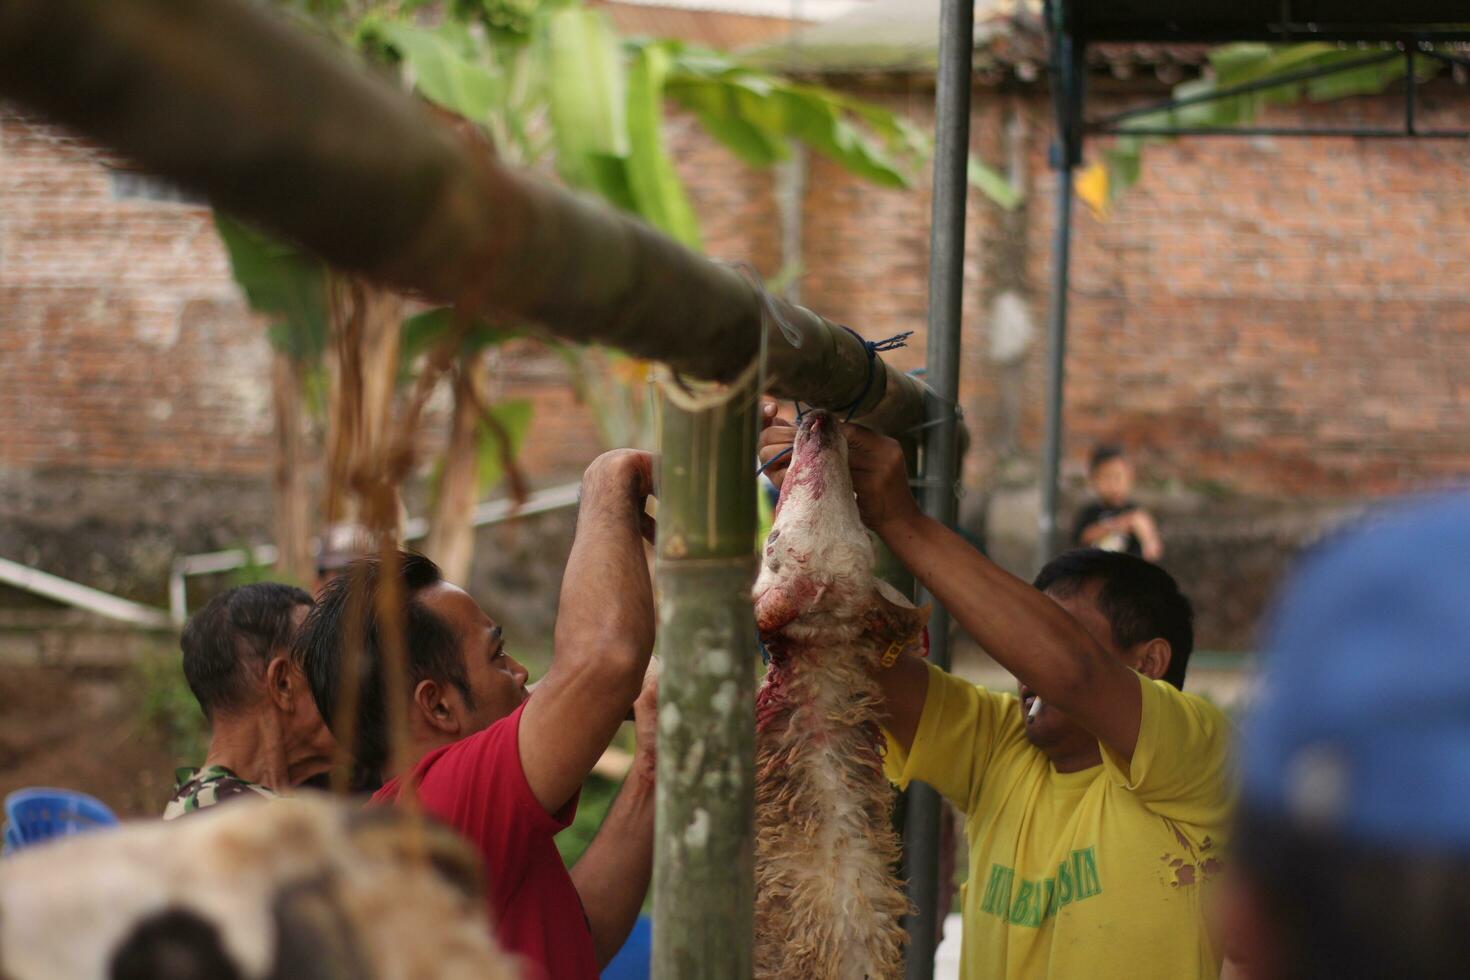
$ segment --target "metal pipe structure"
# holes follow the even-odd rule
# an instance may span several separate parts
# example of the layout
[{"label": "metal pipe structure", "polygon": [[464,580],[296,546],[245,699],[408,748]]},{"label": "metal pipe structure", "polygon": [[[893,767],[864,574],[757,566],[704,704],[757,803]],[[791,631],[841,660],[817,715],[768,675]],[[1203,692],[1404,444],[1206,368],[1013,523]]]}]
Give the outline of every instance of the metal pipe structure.
[{"label": "metal pipe structure", "polygon": [[152,630],[167,630],[174,624],[164,611],[119,597],[4,558],[0,558],[0,583],[38,595],[93,614]]},{"label": "metal pipe structure", "polygon": [[212,202],[318,254],[338,267],[436,301],[540,325],[561,338],[614,346],[696,378],[730,383],[757,358],[767,330],[769,392],[844,412],[875,428],[899,434],[924,420],[923,385],[868,355],[859,338],[808,310],[769,298],[737,271],[697,255],[635,219],[573,192],[498,164],[492,149],[435,121],[420,103],[319,40],[290,27],[262,5],[241,0],[0,0],[0,95],[13,98],[129,157],[136,165],[208,195]]},{"label": "metal pipe structure", "polygon": [[[279,556],[276,544],[264,544],[253,547],[194,554],[181,557],[173,562],[169,576],[170,615],[175,624],[182,626],[188,617],[186,581],[188,577],[228,572],[251,565],[272,566]],[[559,509],[577,506],[581,484],[573,483],[536,491],[520,502],[506,498],[485,501],[477,505],[471,515],[471,526],[475,528],[518,520]],[[402,540],[411,541],[427,537],[430,522],[422,516],[405,521]],[[311,543],[312,555],[320,555],[321,541],[314,538]]]},{"label": "metal pipe structure", "polygon": [[1231,126],[1227,127],[1138,127],[1095,129],[1088,130],[1098,135],[1175,138],[1203,136],[1268,137],[1323,137],[1377,139],[1431,139],[1470,140],[1470,130],[1425,130],[1416,128],[1412,131],[1394,129],[1347,127],[1298,128],[1287,126]]},{"label": "metal pipe structure", "polygon": [[1102,128],[1113,128],[1122,133],[1132,132],[1129,128],[1116,126],[1121,122],[1189,107],[1269,90],[1277,87],[1345,73],[1381,64],[1407,56],[1397,51],[1386,51],[1330,65],[1287,72],[1239,84],[1211,90],[1198,95],[1179,98],[1170,98],[1128,108],[1091,121],[1090,125]]},{"label": "metal pipe structure", "polygon": [[[941,11],[936,97],[936,136],[931,224],[926,378],[930,386],[929,426],[923,433],[920,468],[921,503],[926,514],[953,528],[957,517],[959,352],[961,335],[973,38],[973,4],[968,0],[943,0]],[[908,919],[907,980],[931,980],[940,920],[945,911],[938,907],[940,855],[940,799],[934,788],[915,782],[908,791],[904,831],[904,858],[910,899],[916,910]],[[929,627],[930,659],[940,668],[949,668],[949,615],[936,601]]]},{"label": "metal pipe structure", "polygon": [[1051,149],[1051,163],[1056,172],[1054,240],[1048,330],[1047,396],[1040,482],[1041,495],[1035,565],[1038,571],[1055,553],[1062,441],[1073,191],[1074,168],[1080,161],[1083,134],[1080,127],[1085,45],[1059,22],[1071,14],[1067,3],[1048,4],[1052,49],[1052,88],[1058,126]]},{"label": "metal pipe structure", "polygon": [[1071,225],[1074,169],[1070,164],[1064,163],[1056,169],[1055,220],[1050,305],[1048,323],[1048,353],[1046,383],[1047,396],[1040,482],[1041,499],[1038,517],[1038,538],[1036,547],[1035,570],[1039,570],[1057,551],[1057,516],[1059,503],[1060,460],[1062,451]]}]

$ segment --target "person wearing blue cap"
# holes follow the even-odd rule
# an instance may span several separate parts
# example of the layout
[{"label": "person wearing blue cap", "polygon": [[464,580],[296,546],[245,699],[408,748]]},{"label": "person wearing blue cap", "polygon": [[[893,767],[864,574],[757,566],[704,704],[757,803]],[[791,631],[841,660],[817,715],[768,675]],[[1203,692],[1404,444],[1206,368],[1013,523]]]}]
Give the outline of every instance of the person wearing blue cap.
[{"label": "person wearing blue cap", "polygon": [[1389,507],[1306,558],[1271,618],[1260,698],[1242,730],[1242,792],[1230,881],[1222,896],[1220,919],[1232,960],[1253,980],[1336,978],[1442,978],[1470,976],[1470,494]]}]

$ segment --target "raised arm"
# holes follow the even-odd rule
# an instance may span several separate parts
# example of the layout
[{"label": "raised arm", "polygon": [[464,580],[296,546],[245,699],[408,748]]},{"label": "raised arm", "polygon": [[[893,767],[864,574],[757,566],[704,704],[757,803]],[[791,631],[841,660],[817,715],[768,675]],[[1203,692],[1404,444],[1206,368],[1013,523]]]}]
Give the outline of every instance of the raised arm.
[{"label": "raised arm", "polygon": [[650,671],[634,708],[637,743],[633,765],[591,844],[570,873],[588,918],[600,967],[605,967],[625,943],[635,923],[650,883],[652,867],[655,793],[657,702],[656,671]]},{"label": "raised arm", "polygon": [[1155,521],[1149,512],[1141,508],[1132,512],[1132,528],[1140,542],[1143,558],[1151,562],[1158,562],[1163,556],[1164,549],[1162,539]]},{"label": "raised arm", "polygon": [[520,757],[531,790],[549,813],[559,810],[579,788],[638,697],[654,641],[652,589],[643,547],[644,530],[651,525],[643,509],[652,488],[652,460],[648,453],[618,449],[598,457],[584,474],[574,542],[563,578],[551,666],[524,709],[520,729]]},{"label": "raised arm", "polygon": [[[909,488],[904,458],[897,442],[855,425],[845,426],[854,485],[863,519],[948,612],[988,653],[1046,701],[1067,713],[1125,759],[1131,759],[1141,724],[1141,696],[1136,678],[1121,660],[1105,651],[1067,611],[1029,584],[996,566],[953,532],[921,513]],[[916,731],[927,688],[927,675],[921,663],[901,660],[878,677],[888,703],[891,735],[906,747]],[[761,440],[761,459],[772,459],[791,438],[771,414]],[[778,480],[784,471],[779,462],[766,471]]]}]

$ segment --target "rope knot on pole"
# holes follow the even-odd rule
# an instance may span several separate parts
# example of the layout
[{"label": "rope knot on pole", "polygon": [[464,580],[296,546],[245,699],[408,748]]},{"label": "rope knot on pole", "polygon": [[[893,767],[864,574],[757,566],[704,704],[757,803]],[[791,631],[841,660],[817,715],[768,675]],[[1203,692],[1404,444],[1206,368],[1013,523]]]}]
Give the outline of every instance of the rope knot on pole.
[{"label": "rope knot on pole", "polygon": [[845,422],[851,421],[853,415],[871,389],[874,377],[878,353],[897,349],[907,345],[907,340],[914,331],[906,331],[878,341],[868,341],[851,328],[842,324],[842,328],[862,343],[867,356],[868,365],[864,385],[858,396],[850,403],[839,411],[843,413]]},{"label": "rope knot on pole", "polygon": [[[880,361],[878,354],[907,346],[908,339],[915,331],[905,331],[881,340],[868,341],[850,327],[839,325],[862,344],[867,356],[867,371],[863,387],[857,397],[851,402],[837,410],[843,417],[843,423],[850,422],[870,390]],[[770,466],[791,454],[792,448],[787,448],[760,465],[756,471],[757,476],[763,475]],[[794,401],[797,411],[796,421],[798,425],[808,409],[803,409],[800,401]]]}]

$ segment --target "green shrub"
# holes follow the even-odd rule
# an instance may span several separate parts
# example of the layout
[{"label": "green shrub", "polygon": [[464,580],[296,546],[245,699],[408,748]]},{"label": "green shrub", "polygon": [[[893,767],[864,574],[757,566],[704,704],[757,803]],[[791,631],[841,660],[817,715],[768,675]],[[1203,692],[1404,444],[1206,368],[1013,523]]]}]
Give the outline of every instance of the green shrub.
[{"label": "green shrub", "polygon": [[196,766],[203,762],[208,746],[209,736],[208,725],[184,677],[180,656],[177,651],[158,650],[145,655],[135,664],[133,680],[138,690],[140,710],[144,724],[165,736],[179,766]]}]

